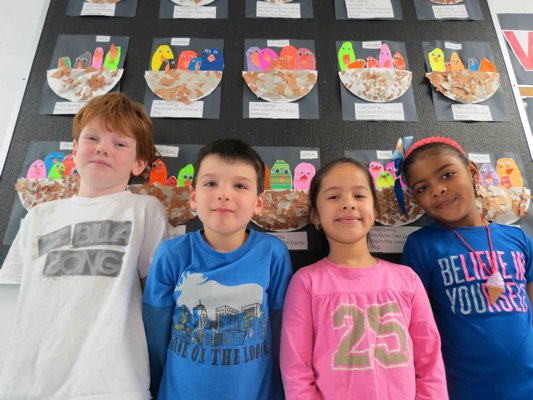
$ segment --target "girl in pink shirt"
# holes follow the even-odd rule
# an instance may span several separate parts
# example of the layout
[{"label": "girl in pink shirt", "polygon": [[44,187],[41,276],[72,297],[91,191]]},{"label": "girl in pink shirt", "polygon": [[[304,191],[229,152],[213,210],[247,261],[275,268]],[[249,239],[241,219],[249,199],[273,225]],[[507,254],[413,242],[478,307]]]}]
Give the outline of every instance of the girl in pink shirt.
[{"label": "girl in pink shirt", "polygon": [[368,234],[373,225],[378,206],[371,176],[363,165],[351,159],[343,158],[327,164],[314,176],[309,193],[311,221],[326,234],[330,249],[327,258],[299,270],[290,281],[284,305],[281,350],[281,366],[286,399],[377,400],[435,400],[448,399],[439,336],[425,290],[418,277],[410,268],[374,258],[368,249]]}]

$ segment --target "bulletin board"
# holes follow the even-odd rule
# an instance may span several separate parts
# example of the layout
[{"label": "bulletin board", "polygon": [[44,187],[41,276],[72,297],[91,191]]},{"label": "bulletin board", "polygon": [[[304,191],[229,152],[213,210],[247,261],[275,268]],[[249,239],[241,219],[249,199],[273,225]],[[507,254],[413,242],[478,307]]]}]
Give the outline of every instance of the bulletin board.
[{"label": "bulletin board", "polygon": [[[0,210],[0,237],[4,237],[15,197],[14,184],[19,177],[30,141],[70,141],[72,116],[39,114],[41,94],[58,35],[94,35],[127,36],[129,41],[120,91],[142,103],[145,93],[146,84],[143,78],[155,38],[184,37],[222,39],[225,64],[221,85],[220,115],[218,119],[174,118],[153,118],[156,143],[161,144],[205,144],[215,139],[229,137],[241,139],[255,146],[285,146],[320,149],[321,164],[344,155],[345,150],[362,150],[393,149],[398,137],[413,135],[417,138],[432,135],[446,135],[458,141],[468,152],[481,153],[507,152],[520,155],[528,181],[533,181],[533,168],[496,34],[492,24],[486,0],[479,0],[483,20],[418,20],[414,0],[401,1],[401,19],[336,19],[335,0],[312,0],[313,18],[290,19],[246,17],[244,0],[228,1],[228,18],[198,19],[163,19],[159,17],[160,5],[158,1],[138,0],[135,17],[111,17],[105,16],[75,17],[66,15],[68,0],[52,0],[48,12],[33,64],[1,179],[0,194],[4,205]],[[313,40],[316,59],[318,103],[318,119],[261,119],[243,118],[243,90],[245,83],[242,77],[245,39],[268,39]],[[344,40],[361,41],[396,41],[404,43],[412,77],[412,84],[418,121],[343,121],[336,43]],[[432,98],[432,89],[424,75],[426,71],[422,42],[439,40],[458,42],[485,42],[491,47],[494,58],[493,62],[501,75],[499,93],[505,99],[507,120],[495,122],[438,121]],[[310,240],[308,251],[290,251],[295,269],[311,263],[326,255],[328,245]],[[396,262],[399,254],[376,254]],[[0,262],[6,257],[9,246],[4,245],[0,252]]]}]

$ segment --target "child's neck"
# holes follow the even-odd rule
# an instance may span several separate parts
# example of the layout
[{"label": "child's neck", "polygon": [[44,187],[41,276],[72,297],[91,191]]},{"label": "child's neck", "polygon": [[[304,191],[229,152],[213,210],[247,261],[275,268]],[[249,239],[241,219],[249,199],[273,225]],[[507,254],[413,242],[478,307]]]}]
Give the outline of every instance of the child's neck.
[{"label": "child's neck", "polygon": [[442,225],[451,229],[467,227],[480,227],[485,225],[482,217],[479,213],[475,213],[460,220],[454,223],[450,223],[441,221],[437,221]]},{"label": "child's neck", "polygon": [[370,254],[366,239],[362,240],[355,244],[334,243],[330,242],[330,251],[327,257],[329,261],[333,262],[335,264],[350,268],[366,268],[375,266],[377,264],[377,260]]},{"label": "child's neck", "polygon": [[204,229],[202,235],[210,247],[219,252],[223,253],[227,253],[235,250],[242,246],[245,242],[249,234],[246,230],[239,231],[231,234],[222,234],[212,231],[208,229]]}]

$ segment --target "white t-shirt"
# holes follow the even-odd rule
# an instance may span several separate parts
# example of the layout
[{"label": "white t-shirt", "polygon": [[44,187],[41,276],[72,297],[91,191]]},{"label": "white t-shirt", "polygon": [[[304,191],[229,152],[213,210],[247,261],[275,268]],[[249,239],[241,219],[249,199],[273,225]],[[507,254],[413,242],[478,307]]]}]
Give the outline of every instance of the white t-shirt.
[{"label": "white t-shirt", "polygon": [[167,220],[164,208],[155,197],[137,195],[127,191],[95,198],[76,197],[42,204],[32,209],[25,218],[0,272],[0,277],[21,282],[17,312],[5,366],[0,381],[0,399],[150,399],[147,349],[141,311],[141,289],[139,280],[147,276],[153,251],[167,234]]}]

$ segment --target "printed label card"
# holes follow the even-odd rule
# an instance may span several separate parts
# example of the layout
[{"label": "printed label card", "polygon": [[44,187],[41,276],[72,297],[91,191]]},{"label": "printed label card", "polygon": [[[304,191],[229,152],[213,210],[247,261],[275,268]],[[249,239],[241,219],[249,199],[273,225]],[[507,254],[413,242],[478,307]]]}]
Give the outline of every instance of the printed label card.
[{"label": "printed label card", "polygon": [[413,91],[411,86],[412,76],[406,56],[406,48],[403,42],[383,41],[360,42],[354,41],[336,41],[338,74],[340,79],[340,89],[343,120],[348,121],[367,120],[408,121],[418,121]]},{"label": "printed label card", "polygon": [[58,35],[58,37],[47,72],[47,82],[43,85],[39,110],[39,114],[75,114],[82,106],[95,97],[120,88],[120,80],[124,71],[124,63],[130,38],[121,36],[89,35]]},{"label": "printed label card", "polygon": [[316,86],[318,74],[316,67],[314,41],[310,40],[289,40],[245,39],[244,69],[242,75],[246,84],[243,88],[243,118],[297,119],[319,119],[318,100],[318,92]]},{"label": "printed label card", "polygon": [[248,18],[277,18],[300,19],[308,19],[313,18],[313,9],[312,0],[246,0],[245,7],[245,16]]},{"label": "printed label card", "polygon": [[334,0],[335,10],[335,15],[337,20],[356,19],[371,20],[375,19],[380,20],[402,20],[403,18],[400,0]]},{"label": "printed label card", "polygon": [[483,21],[483,17],[480,5],[479,0],[414,0],[418,20],[466,20]]},{"label": "printed label card", "polygon": [[164,19],[228,19],[228,0],[160,0],[160,5],[159,18]]},{"label": "printed label card", "polygon": [[67,16],[98,16],[121,17],[135,17],[137,6],[137,0],[69,0],[66,13]]},{"label": "printed label card", "polygon": [[218,119],[220,114],[221,92],[220,84],[224,70],[223,39],[173,38],[158,38],[153,40],[151,56],[145,75],[147,86],[145,90],[144,104],[150,116],[154,118],[195,118]]},{"label": "printed label card", "polygon": [[442,121],[508,121],[504,92],[499,90],[500,76],[493,62],[493,54],[489,44],[485,42],[454,42],[437,40],[433,41],[423,42],[423,50],[425,57],[427,73],[426,77],[433,88],[432,94],[437,120]]}]

